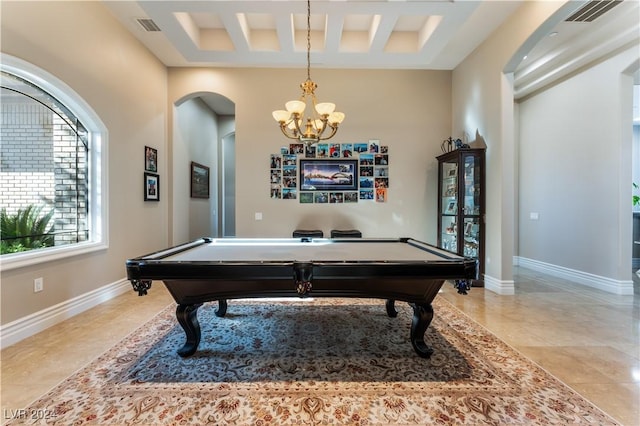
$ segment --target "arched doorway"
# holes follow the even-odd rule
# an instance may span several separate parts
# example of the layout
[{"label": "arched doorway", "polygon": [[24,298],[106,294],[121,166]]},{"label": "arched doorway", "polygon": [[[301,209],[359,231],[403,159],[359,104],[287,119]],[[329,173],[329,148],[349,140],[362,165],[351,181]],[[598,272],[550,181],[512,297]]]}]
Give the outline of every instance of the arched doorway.
[{"label": "arched doorway", "polygon": [[[172,242],[177,244],[205,236],[219,237],[224,236],[232,236],[235,232],[235,104],[227,98],[217,93],[205,92],[196,92],[182,98],[174,105],[173,139],[170,165],[172,172],[172,206]],[[192,175],[194,167],[199,170],[208,171],[207,192],[196,194],[192,193]]]},{"label": "arched doorway", "polygon": [[[517,226],[514,232],[517,262],[521,266],[617,294],[631,294],[630,268],[631,238],[631,220],[629,212],[631,204],[631,100],[632,74],[638,67],[628,66],[632,62],[637,63],[637,51],[626,40],[626,28],[638,25],[630,16],[637,15],[637,5],[630,3],[621,5],[591,23],[590,30],[580,34],[580,43],[567,44],[570,36],[575,36],[575,23],[566,18],[556,22],[557,15],[540,28],[545,31],[531,51],[518,51],[512,62],[527,60],[514,68],[516,112],[516,162],[518,169],[516,191]],[[599,49],[600,44],[592,41],[589,56],[578,48],[585,39],[606,33],[612,35],[598,40],[620,43],[617,49]],[[551,49],[548,44],[566,35],[564,42]]]}]

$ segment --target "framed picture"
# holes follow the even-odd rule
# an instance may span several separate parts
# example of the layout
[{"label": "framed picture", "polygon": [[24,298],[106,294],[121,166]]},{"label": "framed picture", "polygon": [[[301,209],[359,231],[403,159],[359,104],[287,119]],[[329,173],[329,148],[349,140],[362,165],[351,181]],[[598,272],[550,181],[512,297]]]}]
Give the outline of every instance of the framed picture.
[{"label": "framed picture", "polygon": [[144,201],[159,201],[160,197],[159,176],[156,174],[145,172],[144,175]]},{"label": "framed picture", "polygon": [[470,222],[466,222],[465,231],[465,235],[470,236],[472,235],[473,229],[473,222],[469,221]]},{"label": "framed picture", "polygon": [[209,167],[193,162],[191,162],[191,198],[209,198]]},{"label": "framed picture", "polygon": [[445,214],[455,214],[457,211],[457,202],[453,200],[447,204]]},{"label": "framed picture", "polygon": [[150,172],[157,173],[158,170],[157,165],[157,150],[151,147],[145,146],[145,166],[144,171]]},{"label": "framed picture", "polygon": [[301,159],[299,167],[299,177],[300,189],[306,191],[356,191],[358,188],[358,160],[352,159]]}]

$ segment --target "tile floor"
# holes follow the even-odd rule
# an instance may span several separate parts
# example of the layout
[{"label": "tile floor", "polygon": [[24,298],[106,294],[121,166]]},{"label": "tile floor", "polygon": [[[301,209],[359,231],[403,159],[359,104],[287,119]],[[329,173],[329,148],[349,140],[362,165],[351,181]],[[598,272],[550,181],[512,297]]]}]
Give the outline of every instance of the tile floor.
[{"label": "tile floor", "polygon": [[[640,289],[636,281],[635,296],[617,296],[521,268],[515,268],[516,295],[500,296],[480,288],[473,288],[468,296],[459,296],[447,283],[439,297],[444,297],[468,315],[598,406],[625,426],[640,426]],[[161,283],[156,282],[147,296],[140,298],[133,291],[118,297],[5,349],[0,353],[1,367],[1,383],[0,394],[2,410],[1,424],[10,411],[22,408],[115,344],[173,301]]]}]

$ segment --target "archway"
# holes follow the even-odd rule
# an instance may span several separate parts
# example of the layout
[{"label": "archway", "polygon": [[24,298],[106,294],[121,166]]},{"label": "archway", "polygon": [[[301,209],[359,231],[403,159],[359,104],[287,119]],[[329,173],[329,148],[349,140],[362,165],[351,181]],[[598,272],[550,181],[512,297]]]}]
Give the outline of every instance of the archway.
[{"label": "archway", "polygon": [[[514,134],[517,167],[515,241],[517,263],[524,267],[617,294],[630,294],[631,207],[631,149],[632,131],[631,114],[621,112],[631,110],[632,74],[637,68],[637,50],[621,38],[621,46],[603,55],[594,44],[589,62],[565,75],[561,72],[586,55],[581,52],[564,52],[569,55],[543,65],[541,60],[516,69],[516,130]],[[624,34],[624,20],[611,20],[611,31]],[[557,26],[545,29],[551,34],[561,32],[568,22],[562,22]],[[619,6],[618,13],[623,16],[624,7],[638,7],[630,4]],[[546,78],[535,78],[543,67]],[[600,32],[609,29],[601,23]],[[527,52],[518,51],[518,57]],[[531,90],[534,79],[537,86]],[[635,68],[628,65],[636,62]]]},{"label": "archway", "polygon": [[[171,176],[172,243],[177,244],[205,236],[222,237],[224,227],[222,206],[235,215],[235,194],[229,196],[225,182],[229,182],[235,174],[235,161],[224,161],[225,155],[224,145],[229,146],[229,141],[235,141],[235,104],[227,98],[217,93],[205,92],[196,92],[183,97],[174,104],[171,162],[170,160]],[[192,171],[194,167],[199,170],[208,171],[207,190],[203,193],[192,193]]]}]

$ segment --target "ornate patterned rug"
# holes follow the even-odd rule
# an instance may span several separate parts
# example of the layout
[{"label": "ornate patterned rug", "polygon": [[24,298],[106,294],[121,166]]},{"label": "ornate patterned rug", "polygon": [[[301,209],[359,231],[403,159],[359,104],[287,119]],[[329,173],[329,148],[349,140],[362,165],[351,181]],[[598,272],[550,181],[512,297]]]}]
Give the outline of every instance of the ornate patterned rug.
[{"label": "ornate patterned rug", "polygon": [[568,424],[617,424],[609,416],[494,336],[443,299],[437,298],[434,303],[435,317],[424,339],[436,350],[430,359],[419,358],[414,352],[408,339],[412,310],[406,303],[397,303],[398,317],[388,318],[383,301],[359,299],[290,299],[286,301],[230,301],[227,314],[223,319],[214,316],[215,304],[205,304],[198,312],[203,338],[197,353],[183,360],[175,352],[184,342],[184,333],[176,322],[173,305],[27,408],[26,412],[43,413],[34,423],[60,425],[345,425],[510,424],[531,425]]}]

